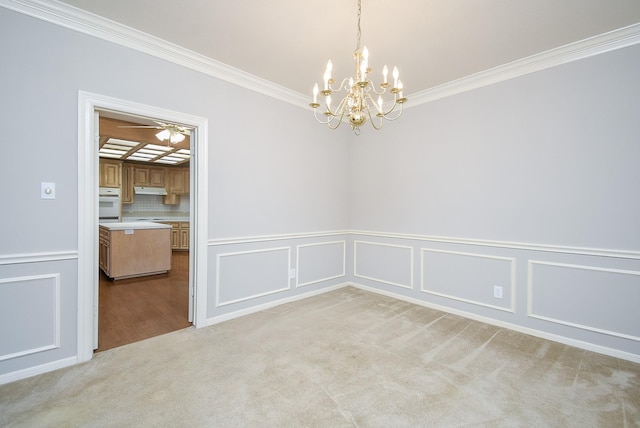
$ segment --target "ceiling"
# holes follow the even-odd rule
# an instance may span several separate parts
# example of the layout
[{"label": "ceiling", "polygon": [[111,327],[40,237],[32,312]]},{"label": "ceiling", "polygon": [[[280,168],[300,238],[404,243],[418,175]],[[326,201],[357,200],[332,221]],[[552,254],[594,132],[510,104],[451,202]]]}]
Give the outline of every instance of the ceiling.
[{"label": "ceiling", "polygon": [[148,128],[140,128],[139,126],[154,126],[158,124],[151,119],[129,116],[117,112],[101,111],[99,126],[100,133],[99,144],[99,157],[104,158],[143,163],[161,166],[178,166],[185,167],[189,165],[190,157],[190,137],[186,136],[182,142],[174,144],[160,141],[156,136],[160,129]]},{"label": "ceiling", "polygon": [[[640,22],[640,0],[362,0],[362,44],[369,48],[373,80],[379,82],[383,65],[398,66],[406,94],[418,92],[545,51]],[[352,56],[356,43],[357,0],[325,0],[319,1],[285,0],[268,1],[260,0],[108,0],[63,0],[63,2],[155,36],[305,95],[310,94],[314,83],[320,82],[328,59],[334,63],[334,76],[340,78],[350,76],[354,65]]]}]

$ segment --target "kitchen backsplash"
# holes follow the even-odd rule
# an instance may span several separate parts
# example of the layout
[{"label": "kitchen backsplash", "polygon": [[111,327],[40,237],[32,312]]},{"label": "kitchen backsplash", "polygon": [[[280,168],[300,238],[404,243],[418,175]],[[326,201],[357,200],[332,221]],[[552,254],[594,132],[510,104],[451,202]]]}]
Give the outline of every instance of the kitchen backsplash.
[{"label": "kitchen backsplash", "polygon": [[122,209],[123,213],[150,212],[169,212],[176,213],[189,212],[190,208],[190,200],[189,195],[181,195],[180,198],[179,204],[171,205],[163,204],[164,196],[154,195],[134,195],[134,204],[123,204]]}]

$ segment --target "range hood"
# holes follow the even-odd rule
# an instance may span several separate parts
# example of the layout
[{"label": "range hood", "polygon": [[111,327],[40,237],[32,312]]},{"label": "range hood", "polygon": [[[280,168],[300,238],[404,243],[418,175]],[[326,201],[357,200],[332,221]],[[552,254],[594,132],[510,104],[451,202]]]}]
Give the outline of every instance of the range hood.
[{"label": "range hood", "polygon": [[139,186],[135,186],[134,188],[134,192],[135,194],[144,195],[163,195],[161,196],[167,195],[167,190],[163,187],[155,187]]}]

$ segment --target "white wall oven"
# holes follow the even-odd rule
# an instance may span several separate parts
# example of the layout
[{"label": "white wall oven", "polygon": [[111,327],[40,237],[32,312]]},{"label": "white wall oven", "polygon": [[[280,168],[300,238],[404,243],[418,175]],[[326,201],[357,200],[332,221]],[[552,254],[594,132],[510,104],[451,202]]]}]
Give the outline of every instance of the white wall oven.
[{"label": "white wall oven", "polygon": [[108,222],[120,222],[121,218],[121,207],[120,188],[111,188],[99,187],[99,222],[103,223]]}]

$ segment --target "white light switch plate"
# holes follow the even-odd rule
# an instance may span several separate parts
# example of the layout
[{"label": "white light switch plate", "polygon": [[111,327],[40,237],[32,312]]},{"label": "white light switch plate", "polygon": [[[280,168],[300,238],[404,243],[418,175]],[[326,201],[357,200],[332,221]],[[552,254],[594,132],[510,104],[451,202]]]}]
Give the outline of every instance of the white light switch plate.
[{"label": "white light switch plate", "polygon": [[41,199],[54,199],[56,198],[55,187],[56,187],[55,183],[49,182],[41,182]]}]

